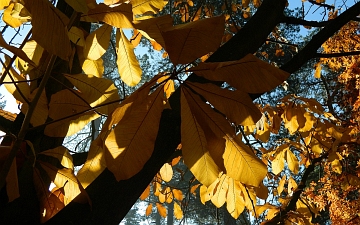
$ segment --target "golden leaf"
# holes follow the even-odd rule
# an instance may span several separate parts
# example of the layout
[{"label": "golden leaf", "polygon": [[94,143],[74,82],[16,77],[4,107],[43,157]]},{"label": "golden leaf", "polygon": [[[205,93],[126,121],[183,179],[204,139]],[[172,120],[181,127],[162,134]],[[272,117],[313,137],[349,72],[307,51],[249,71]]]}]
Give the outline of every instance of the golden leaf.
[{"label": "golden leaf", "polygon": [[321,73],[322,67],[321,66],[321,62],[318,62],[317,64],[316,62],[315,69],[316,67],[314,77],[316,78],[320,78],[321,77]]},{"label": "golden leaf", "polygon": [[204,84],[198,83],[186,82],[192,89],[201,95],[207,100],[218,110],[224,114],[233,122],[246,126],[252,125],[256,123],[260,118],[261,114],[257,107],[253,104],[252,100],[247,93],[240,91],[241,90],[232,91],[225,89],[223,89],[213,84],[209,83]]},{"label": "golden leaf", "polygon": [[81,193],[81,189],[83,189],[74,174],[72,169],[66,168],[61,169],[57,168],[49,163],[41,162],[41,166],[46,172],[53,183],[59,188],[64,188],[64,194],[65,192],[64,200],[64,204],[66,205],[72,201],[75,197]]},{"label": "golden leaf", "polygon": [[144,200],[149,196],[150,192],[150,186],[149,184],[140,196],[140,198],[139,196],[140,200]]},{"label": "golden leaf", "polygon": [[91,107],[95,107],[100,105],[104,105],[104,106],[97,108],[96,111],[107,115],[115,109],[117,105],[117,101],[120,100],[117,89],[112,81],[104,78],[99,78],[91,75],[81,74],[72,75],[64,74],[64,76],[82,93],[79,93],[82,99],[86,101]]},{"label": "golden leaf", "polygon": [[196,195],[196,192],[197,188],[201,185],[199,184],[195,184],[197,185],[193,185],[190,190],[190,194],[191,193],[194,195]]},{"label": "golden leaf", "polygon": [[152,203],[150,203],[147,207],[145,213],[146,216],[149,216],[151,214],[152,210]]},{"label": "golden leaf", "polygon": [[110,42],[110,38],[112,30],[112,27],[106,24],[103,24],[103,25],[88,35],[85,42],[85,46],[83,50],[84,56],[84,57],[92,60],[96,60],[100,58],[106,51],[108,48]]},{"label": "golden leaf", "polygon": [[281,194],[284,189],[284,187],[286,179],[286,175],[284,174],[279,183],[277,189],[279,197],[280,195],[281,197]]},{"label": "golden leaf", "polygon": [[169,163],[165,163],[161,168],[159,172],[161,176],[162,180],[166,181],[164,182],[169,182],[172,178],[173,174],[173,170],[171,165]]},{"label": "golden leaf", "polygon": [[174,203],[174,215],[177,220],[179,220],[183,218],[183,212],[179,204],[175,202]]},{"label": "golden leaf", "polygon": [[255,137],[261,141],[265,143],[269,140],[270,136],[270,127],[267,121],[267,119],[264,115],[262,118],[263,119],[262,123],[263,121],[263,129],[259,129],[259,128],[256,129],[256,133]]},{"label": "golden leaf", "polygon": [[58,159],[62,166],[73,170],[74,168],[73,160],[67,148],[63,146],[58,146],[60,147],[55,147],[57,148],[47,150],[40,153],[39,154],[50,156],[55,158]]},{"label": "golden leaf", "polygon": [[134,27],[139,30],[140,33],[145,37],[150,40],[154,40],[158,43],[163,47],[165,47],[165,42],[162,35],[162,31],[171,28],[173,24],[173,18],[169,15],[165,15],[163,16],[157,17],[144,20],[136,21],[134,21]]},{"label": "golden leaf", "polygon": [[211,201],[216,207],[220,208],[226,201],[226,196],[229,186],[229,177],[226,176],[226,174],[222,174],[219,180],[220,180],[215,192],[211,199]]},{"label": "golden leaf", "polygon": [[24,60],[19,57],[17,57],[15,62],[16,66],[19,70],[21,73],[26,74],[31,70],[34,69],[34,66],[39,66],[40,60],[42,56],[44,49],[38,44],[37,44],[35,40],[31,40],[27,42],[26,42],[22,49],[24,52],[28,57],[34,64],[34,65],[33,65],[25,60]]},{"label": "golden leaf", "polygon": [[181,190],[177,189],[173,189],[172,191],[174,198],[180,201],[184,200],[183,199],[183,194]]},{"label": "golden leaf", "polygon": [[3,14],[3,21],[8,25],[14,28],[16,28],[22,25],[23,22],[20,20],[16,18],[11,15],[14,8],[15,3],[11,3],[5,10]]},{"label": "golden leaf", "polygon": [[159,124],[163,107],[163,87],[159,88],[149,96],[140,104],[135,106],[131,111],[131,116],[128,116],[126,120],[120,121],[110,133],[106,139],[105,144],[107,148],[105,155],[107,165],[109,170],[114,173],[117,180],[128,179],[140,171],[152,154],[159,127]]},{"label": "golden leaf", "polygon": [[222,38],[224,30],[224,16],[214,17],[193,22],[184,24],[178,25],[166,30],[162,34],[163,38],[165,42],[165,49],[169,55],[170,59],[175,65],[180,64],[184,64],[189,63],[202,56],[208,53],[216,50],[220,45]]},{"label": "golden leaf", "polygon": [[119,28],[132,28],[133,26],[131,22],[133,18],[132,8],[131,4],[122,4],[118,6],[112,7],[107,6],[106,4],[100,3],[94,8],[89,10],[87,14],[89,16],[106,23],[112,26]]},{"label": "golden leaf", "polygon": [[85,45],[85,43],[84,32],[80,29],[78,27],[72,26],[68,32],[69,39],[75,44],[84,47]]},{"label": "golden leaf", "polygon": [[141,40],[142,35],[137,29],[133,29],[133,35],[130,39],[131,44],[135,47],[133,48],[137,47]]},{"label": "golden leaf", "polygon": [[88,154],[87,159],[81,169],[78,171],[77,176],[78,179],[84,188],[86,188],[92,182],[103,172],[106,167],[106,164],[104,154],[103,140],[106,135],[106,133],[102,133],[93,141],[92,141]]},{"label": "golden leaf", "polygon": [[207,148],[207,143],[205,135],[203,130],[199,124],[194,114],[191,109],[193,104],[191,97],[186,91],[187,90],[182,89],[181,96],[181,115],[182,119],[181,128],[182,150],[184,162],[189,168],[190,170],[199,181],[201,183],[208,186],[214,182],[217,178],[220,171],[211,156]]},{"label": "golden leaf", "polygon": [[131,0],[130,2],[132,5],[132,10],[135,15],[147,13],[145,12],[152,12],[156,14],[163,9],[163,7],[169,2],[166,0]]},{"label": "golden leaf", "polygon": [[[26,81],[26,79],[19,75],[16,71],[16,70],[11,67],[10,66],[9,72],[4,79],[5,84],[4,85],[8,92],[13,95],[14,98],[19,101],[23,103],[25,103],[29,100],[30,92],[30,87]],[[10,63],[10,59],[6,54],[5,56],[5,64],[6,66]],[[15,83],[10,83],[8,82],[13,82],[12,79],[13,79]],[[3,67],[2,72],[4,72],[5,68],[4,69]],[[1,76],[5,76],[2,73]]]},{"label": "golden leaf", "polygon": [[288,180],[288,193],[291,195],[293,195],[289,193],[294,193],[297,187],[298,186],[296,182],[291,175],[290,178]]},{"label": "golden leaf", "polygon": [[259,217],[265,210],[270,209],[274,209],[278,207],[276,206],[275,206],[269,203],[265,203],[264,205],[256,205],[255,208],[256,216]]},{"label": "golden leaf", "polygon": [[292,152],[289,147],[288,149],[287,147],[286,154],[286,160],[289,168],[294,174],[298,174],[299,170],[299,162],[297,158]]},{"label": "golden leaf", "polygon": [[156,203],[156,207],[159,214],[164,218],[166,218],[167,214],[167,210],[166,209],[162,204],[158,203]]},{"label": "golden leaf", "polygon": [[118,29],[116,33],[116,37],[117,59],[117,64],[121,79],[128,85],[130,86],[134,86],[138,84],[140,82],[142,73],[139,63],[135,55],[133,46],[126,37],[121,29]]},{"label": "golden leaf", "polygon": [[275,175],[279,174],[284,168],[285,160],[285,153],[289,147],[288,145],[283,145],[277,148],[280,149],[275,157],[275,158],[272,162],[272,170]]},{"label": "golden leaf", "polygon": [[11,0],[0,0],[0,10],[2,10],[10,4]]},{"label": "golden leaf", "polygon": [[342,167],[341,163],[339,159],[334,159],[331,163],[332,171],[337,172],[335,173],[341,174],[342,172]]},{"label": "golden leaf", "polygon": [[283,81],[287,79],[289,75],[288,73],[265,62],[257,58],[253,54],[248,54],[243,58],[237,61],[222,62],[208,63],[201,63],[197,66],[190,69],[189,71],[195,72],[196,74],[204,77],[210,80],[219,81],[225,81],[237,89],[249,93],[263,93],[271,90],[277,86],[283,83]]},{"label": "golden leaf", "polygon": [[234,219],[238,218],[245,208],[245,204],[244,199],[241,194],[242,192],[241,188],[240,187],[240,182],[233,180],[230,176],[229,179],[229,185],[226,198],[227,206],[226,206],[228,211]]},{"label": "golden leaf", "polygon": [[69,21],[63,21],[66,17],[58,10],[48,1],[38,0],[24,0],[26,9],[31,13],[32,17],[31,24],[32,22],[32,38],[45,49],[50,53],[58,56],[64,60],[69,60],[72,50],[66,27],[67,27]]},{"label": "golden leaf", "polygon": [[169,99],[172,93],[175,92],[175,85],[173,80],[171,79],[167,81],[164,86],[165,95],[167,99]]}]

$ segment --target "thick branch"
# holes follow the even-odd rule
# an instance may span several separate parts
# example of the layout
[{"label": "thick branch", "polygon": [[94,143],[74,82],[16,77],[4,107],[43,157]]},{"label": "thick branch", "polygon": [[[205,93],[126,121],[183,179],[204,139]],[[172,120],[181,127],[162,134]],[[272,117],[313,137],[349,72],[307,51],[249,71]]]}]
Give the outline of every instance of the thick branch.
[{"label": "thick branch", "polygon": [[325,58],[340,57],[347,56],[360,55],[360,51],[353,51],[351,52],[346,52],[332,53],[324,54],[320,53],[316,53],[314,56],[314,58]]}]

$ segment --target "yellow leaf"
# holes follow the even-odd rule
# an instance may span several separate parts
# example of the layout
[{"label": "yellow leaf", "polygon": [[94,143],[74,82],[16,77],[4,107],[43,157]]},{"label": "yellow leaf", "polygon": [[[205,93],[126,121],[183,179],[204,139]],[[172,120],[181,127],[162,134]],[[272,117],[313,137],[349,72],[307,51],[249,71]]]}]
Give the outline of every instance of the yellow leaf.
[{"label": "yellow leaf", "polygon": [[197,188],[201,185],[199,184],[195,184],[197,185],[192,186],[190,190],[190,194],[191,193],[194,195],[196,195],[196,192]]},{"label": "yellow leaf", "polygon": [[100,3],[94,8],[89,10],[87,14],[89,16],[106,23],[112,26],[119,28],[132,28],[133,26],[131,22],[133,19],[132,7],[131,4],[122,4],[118,6],[112,7],[110,7],[102,3]]},{"label": "yellow leaf", "polygon": [[163,9],[163,7],[169,2],[166,0],[132,0],[131,2],[132,6],[132,10],[135,15],[142,14],[143,14],[146,12],[152,12],[156,14]]},{"label": "yellow leaf", "polygon": [[201,63],[197,66],[190,69],[190,71],[195,72],[197,75],[202,76],[210,80],[219,81],[225,81],[237,89],[249,93],[263,93],[271,90],[277,86],[283,83],[283,81],[287,79],[289,75],[288,73],[265,62],[257,58],[253,54],[248,54],[243,58],[237,61],[222,62],[210,63]]},{"label": "yellow leaf", "polygon": [[279,183],[277,189],[279,197],[280,195],[281,197],[281,194],[284,189],[284,187],[286,179],[286,175],[284,174]]},{"label": "yellow leaf", "polygon": [[266,220],[270,220],[276,216],[280,210],[279,208],[273,208],[269,209],[265,217]]},{"label": "yellow leaf", "polygon": [[306,132],[311,130],[316,122],[316,119],[313,114],[312,114],[308,112],[302,107],[300,107],[300,110],[297,115],[297,120],[299,125],[299,129],[297,129],[301,132]]},{"label": "yellow leaf", "polygon": [[[45,90],[43,90],[42,94],[41,94],[36,106],[33,114],[30,120],[30,123],[34,126],[38,126],[44,124],[48,118],[49,111],[48,107],[48,103],[46,95]],[[28,108],[28,104],[26,103],[24,103],[21,108],[21,110],[24,114],[27,112]],[[28,100],[32,101],[37,92],[38,89],[35,89],[29,96]]]},{"label": "yellow leaf", "polygon": [[106,24],[104,24],[99,28],[97,29],[87,36],[85,43],[84,52],[84,57],[92,60],[96,60],[100,58],[106,51],[108,48],[110,42],[110,38],[112,30],[112,27]]},{"label": "yellow leaf", "polygon": [[242,191],[240,187],[240,182],[236,181],[234,181],[230,176],[229,179],[229,185],[226,197],[226,204],[227,202],[226,208],[233,218],[237,219],[243,211],[245,208],[245,204],[244,199],[242,195]]},{"label": "yellow leaf", "polygon": [[270,127],[267,121],[266,117],[262,117],[263,121],[262,119],[263,125],[263,129],[258,129],[257,128],[255,137],[261,141],[265,143],[269,140],[270,136]]},{"label": "yellow leaf", "polygon": [[207,148],[207,143],[205,135],[203,130],[197,121],[194,114],[191,109],[193,104],[191,97],[184,89],[182,89],[181,96],[181,115],[182,119],[181,128],[182,150],[184,162],[189,168],[190,170],[199,181],[201,183],[208,186],[214,182],[217,178],[220,171],[211,156]]},{"label": "yellow leaf", "polygon": [[75,44],[84,47],[85,45],[85,40],[83,31],[77,27],[73,26],[72,26],[68,32],[69,39]]},{"label": "yellow leaf", "polygon": [[165,94],[167,99],[169,99],[172,93],[175,92],[175,86],[174,81],[170,79],[170,80],[167,81],[164,86]]},{"label": "yellow leaf", "polygon": [[159,172],[160,172],[161,177],[165,182],[169,182],[172,178],[173,174],[173,170],[171,165],[169,163],[165,163],[161,168]]},{"label": "yellow leaf", "polygon": [[146,210],[145,215],[148,216],[151,214],[152,210],[152,203],[151,203],[147,206]]},{"label": "yellow leaf", "polygon": [[[28,57],[35,65],[35,66],[39,66],[40,60],[42,56],[44,50],[41,46],[37,44],[35,40],[31,40],[27,42],[26,42],[22,49]],[[26,61],[18,57],[15,62],[15,63],[17,67],[21,73],[26,74],[35,67]]]},{"label": "yellow leaf", "polygon": [[81,193],[81,189],[82,189],[80,182],[79,182],[74,174],[72,169],[66,168],[61,169],[57,168],[49,163],[41,162],[41,166],[46,172],[53,183],[59,188],[64,188],[64,194],[65,192],[64,200],[64,204],[66,205],[72,201],[75,197]]},{"label": "yellow leaf", "polygon": [[174,203],[174,215],[177,220],[179,220],[183,218],[183,213],[181,208],[179,204],[175,202]]},{"label": "yellow leaf", "polygon": [[239,190],[241,191],[244,198],[245,207],[249,210],[253,211],[254,209],[255,211],[254,207],[256,204],[256,196],[252,188],[248,188],[244,185],[242,183],[238,182]]},{"label": "yellow leaf", "polygon": [[156,207],[158,212],[160,215],[161,216],[164,218],[166,218],[167,214],[167,210],[166,209],[162,204],[158,203],[156,203]]},{"label": "yellow leaf", "polygon": [[294,193],[297,187],[298,186],[296,182],[292,177],[291,175],[288,181],[288,192],[291,197],[292,193]]},{"label": "yellow leaf", "polygon": [[233,122],[246,126],[252,125],[256,123],[260,118],[261,114],[257,107],[253,104],[252,100],[247,93],[243,92],[240,90],[232,91],[225,89],[223,89],[213,84],[209,83],[204,84],[198,83],[186,82],[192,89],[201,95],[207,100],[218,110],[224,114]]},{"label": "yellow leaf", "polygon": [[169,15],[166,15],[162,16],[149,19],[138,21],[134,21],[134,27],[139,30],[140,33],[145,37],[150,40],[154,40],[158,43],[163,47],[165,47],[165,42],[162,35],[162,30],[168,29],[172,27],[173,23],[173,18]]},{"label": "yellow leaf", "polygon": [[339,159],[336,159],[331,162],[332,170],[337,173],[340,174],[342,173],[342,167],[341,163]]},{"label": "yellow leaf", "polygon": [[200,199],[203,205],[204,204],[205,206],[205,203],[211,199],[210,195],[207,191],[207,187],[205,185],[201,185],[200,190]]},{"label": "yellow leaf", "polygon": [[[18,57],[22,59],[34,67],[36,66],[28,57],[22,49],[17,48],[13,46],[8,45],[4,39],[1,32],[0,33],[0,46],[6,49],[11,52]],[[5,54],[5,58],[8,58],[7,54],[6,56]],[[9,61],[9,59],[6,59],[6,61]]]},{"label": "yellow leaf", "polygon": [[64,60],[69,60],[72,50],[66,27],[68,23],[63,21],[64,15],[52,5],[49,1],[37,0],[24,0],[26,9],[31,13],[32,17],[31,24],[32,22],[32,38],[45,49],[50,53],[58,56]]},{"label": "yellow leaf", "polygon": [[140,82],[142,73],[139,63],[135,55],[133,46],[126,37],[121,29],[118,29],[116,33],[116,37],[117,59],[117,64],[121,79],[128,85],[130,86],[134,86],[138,84]]},{"label": "yellow leaf", "polygon": [[297,158],[292,152],[289,147],[288,149],[287,147],[286,156],[286,160],[289,168],[294,174],[298,174],[299,170],[299,162]]},{"label": "yellow leaf", "polygon": [[14,28],[16,28],[22,25],[23,22],[16,18],[11,15],[12,12],[14,7],[14,3],[11,3],[5,10],[3,14],[3,21],[8,25]]},{"label": "yellow leaf", "polygon": [[127,179],[139,172],[150,157],[153,151],[156,137],[158,132],[161,115],[163,108],[163,87],[159,88],[144,100],[141,105],[136,105],[131,111],[131,116],[117,124],[115,128],[109,134],[105,142],[107,149],[105,152],[106,162],[109,170],[114,173],[117,180]]},{"label": "yellow leaf", "polygon": [[81,169],[78,171],[77,176],[78,179],[81,183],[84,188],[85,188],[91,184],[104,170],[106,168],[106,164],[104,154],[103,139],[105,135],[106,137],[106,133],[103,133],[98,136],[91,144],[88,154],[87,159]]},{"label": "yellow leaf", "polygon": [[265,203],[264,205],[256,205],[255,208],[256,216],[259,217],[265,210],[269,209],[273,209],[277,208],[277,207],[269,203]]},{"label": "yellow leaf", "polygon": [[173,189],[172,191],[174,198],[180,201],[184,200],[183,199],[183,195],[181,190],[177,189]]},{"label": "yellow leaf", "polygon": [[275,158],[272,162],[272,170],[275,175],[279,174],[284,168],[285,160],[285,154],[286,150],[290,147],[287,146],[285,149],[281,149],[280,152],[278,152]]},{"label": "yellow leaf", "polygon": [[87,1],[85,0],[65,0],[65,2],[71,6],[75,11],[84,13],[85,14],[87,13],[89,9],[87,5]]},{"label": "yellow leaf", "polygon": [[253,186],[258,187],[266,175],[267,173],[267,168],[265,164],[258,158],[255,155],[250,148],[243,143],[237,136],[233,138],[226,138],[226,148],[223,156],[224,160],[224,164],[228,175],[234,179],[239,181],[242,183]]},{"label": "yellow leaf", "polygon": [[[28,99],[29,101],[30,93],[30,87],[26,81],[26,79],[19,75],[16,71],[16,70],[11,67],[10,66],[9,72],[4,79],[4,82],[16,82],[14,83],[5,83],[4,85],[8,92],[13,95],[14,98],[19,101],[23,103],[25,103]],[[6,54],[5,57],[5,65],[8,66],[10,59]],[[5,68],[3,68],[2,72],[4,72]],[[1,76],[5,76],[2,73]]]},{"label": "yellow leaf", "polygon": [[57,159],[58,159],[62,166],[63,166],[70,169],[74,169],[73,161],[72,157],[69,152],[67,148],[63,146],[60,146],[53,149],[50,149],[42,152],[39,154],[51,156]]},{"label": "yellow leaf", "polygon": [[321,77],[321,73],[322,67],[321,66],[321,62],[318,62],[317,64],[316,62],[315,69],[316,67],[314,77],[316,78],[320,78]]},{"label": "yellow leaf", "polygon": [[159,201],[160,203],[164,203],[166,200],[166,195],[161,192],[160,192],[158,196]]},{"label": "yellow leaf", "polygon": [[229,184],[229,178],[225,175],[227,174],[222,174],[219,180],[220,180],[215,192],[211,199],[211,202],[218,208],[220,208],[226,201],[226,195],[228,190]]},{"label": "yellow leaf", "polygon": [[133,29],[133,35],[130,40],[131,44],[135,47],[133,48],[137,47],[141,40],[142,35],[137,29]]},{"label": "yellow leaf", "polygon": [[0,10],[2,10],[10,4],[11,0],[0,0]]},{"label": "yellow leaf", "polygon": [[163,38],[165,42],[165,50],[169,55],[170,59],[175,65],[180,64],[184,64],[189,63],[202,56],[208,53],[216,50],[219,46],[221,42],[224,30],[224,17],[222,16],[200,20],[189,23],[178,25],[166,30],[162,34]]},{"label": "yellow leaf", "polygon": [[104,105],[104,106],[97,108],[96,111],[107,115],[113,111],[116,107],[120,98],[119,97],[117,89],[112,81],[104,78],[99,78],[91,75],[81,74],[72,75],[64,74],[65,77],[81,92],[80,96],[92,107],[95,107],[100,105]]}]

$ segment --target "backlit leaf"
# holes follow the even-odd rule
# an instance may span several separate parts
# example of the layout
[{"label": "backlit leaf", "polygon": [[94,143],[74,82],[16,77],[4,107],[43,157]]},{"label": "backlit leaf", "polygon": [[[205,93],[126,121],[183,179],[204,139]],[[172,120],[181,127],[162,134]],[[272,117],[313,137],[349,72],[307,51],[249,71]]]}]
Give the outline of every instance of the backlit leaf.
[{"label": "backlit leaf", "polygon": [[288,148],[286,152],[286,159],[289,169],[295,174],[297,174],[299,171],[299,162],[297,158],[292,152],[289,148]]},{"label": "backlit leaf", "polygon": [[208,101],[218,110],[226,115],[229,119],[237,124],[245,125],[246,126],[255,124],[260,118],[261,114],[257,107],[253,103],[251,99],[248,94],[240,90],[232,91],[225,89],[223,89],[213,84],[209,83],[204,84],[187,82],[187,84],[195,91],[204,97]]},{"label": "backlit leaf", "polygon": [[10,4],[11,0],[0,0],[0,10],[2,10]]},{"label": "backlit leaf", "polygon": [[220,45],[222,38],[224,30],[224,16],[214,17],[184,24],[178,25],[166,30],[162,34],[163,38],[165,42],[165,47],[166,51],[169,55],[171,61],[175,64],[184,64],[189,63],[202,56],[208,53],[216,50]]},{"label": "backlit leaf", "polygon": [[[31,40],[27,42],[26,42],[22,49],[28,57],[35,65],[35,66],[39,66],[40,60],[42,56],[44,49],[38,44],[37,44],[35,40]],[[29,63],[18,57],[15,62],[17,67],[21,73],[26,74],[31,70],[34,69],[34,66]]]},{"label": "backlit leaf", "polygon": [[184,200],[183,199],[183,194],[181,190],[177,189],[174,189],[172,190],[174,198],[180,201]]},{"label": "backlit leaf", "polygon": [[163,9],[163,7],[169,2],[165,0],[131,0],[130,2],[132,5],[132,10],[135,15],[142,14],[143,14],[146,12],[152,12],[155,14],[156,14]]},{"label": "backlit leaf", "polygon": [[245,204],[244,199],[242,195],[242,191],[240,187],[240,182],[238,181],[233,180],[230,176],[229,179],[229,187],[227,192],[226,201],[227,205],[226,206],[227,210],[231,215],[233,218],[237,219],[243,211],[245,208]]},{"label": "backlit leaf", "polygon": [[73,26],[72,26],[68,32],[69,39],[75,44],[83,47],[84,45],[85,47],[85,40],[83,31],[77,27]]},{"label": "backlit leaf", "polygon": [[174,202],[174,215],[177,220],[179,220],[183,218],[183,212],[180,206],[177,202]]},{"label": "backlit leaf", "polygon": [[140,82],[142,73],[139,63],[135,55],[133,46],[126,37],[121,29],[118,29],[116,35],[117,60],[118,71],[119,71],[121,79],[128,85],[130,86],[134,86],[138,84]]},{"label": "backlit leaf", "polygon": [[297,187],[298,186],[296,182],[291,175],[290,178],[288,180],[288,193],[291,194],[289,193],[294,193]]},{"label": "backlit leaf", "polygon": [[285,150],[281,150],[276,156],[274,160],[272,162],[272,170],[275,175],[279,174],[284,168],[285,158],[285,153],[287,148],[288,150],[288,146]]},{"label": "backlit leaf", "polygon": [[279,183],[277,189],[279,197],[280,195],[281,197],[281,194],[284,189],[284,187],[286,179],[286,175],[284,174]]},{"label": "backlit leaf", "polygon": [[249,93],[263,93],[271,90],[282,83],[287,79],[289,75],[288,73],[265,62],[257,58],[253,54],[248,54],[243,58],[237,61],[222,62],[210,63],[201,63],[197,66],[189,70],[194,72],[198,75],[202,76],[210,80],[219,81],[225,81],[235,88],[243,91]]},{"label": "backlit leaf", "polygon": [[256,216],[259,217],[262,213],[268,209],[273,209],[278,207],[275,206],[270,204],[270,203],[266,203],[263,205],[256,205],[255,208]]},{"label": "backlit leaf", "polygon": [[152,210],[152,203],[151,203],[147,206],[146,210],[145,215],[148,216],[151,214]]},{"label": "backlit leaf", "polygon": [[88,35],[85,42],[84,53],[84,57],[92,60],[96,60],[100,58],[106,51],[107,50],[110,43],[110,39],[112,28],[113,27],[106,24],[103,24],[102,26],[94,31]]},{"label": "backlit leaf", "polygon": [[34,62],[31,61],[28,57],[23,50],[7,44],[3,37],[2,33],[0,31],[0,46],[6,49],[11,52],[18,57],[22,59],[28,63],[33,66],[35,66]]},{"label": "backlit leaf", "polygon": [[207,144],[204,132],[203,130],[197,121],[194,114],[191,110],[189,105],[189,101],[191,101],[191,96],[186,97],[187,93],[183,90],[181,93],[181,112],[182,120],[181,127],[182,149],[184,163],[189,167],[191,171],[198,180],[204,185],[208,186],[216,180],[218,176],[219,172],[218,168],[211,156],[207,148]]},{"label": "backlit leaf", "polygon": [[107,115],[114,110],[118,103],[117,102],[119,99],[118,91],[114,84],[111,80],[104,78],[100,78],[90,75],[83,74],[69,75],[65,74],[64,76],[76,87],[80,90],[82,99],[84,99],[91,107],[95,107],[101,105],[105,105],[95,110]]},{"label": "backlit leaf", "polygon": [[64,194],[65,192],[64,200],[64,204],[66,205],[72,201],[75,197],[81,193],[80,183],[78,181],[75,175],[74,174],[72,169],[66,168],[61,169],[57,168],[49,163],[41,162],[41,166],[46,172],[51,180],[58,188],[64,188]]},{"label": "backlit leaf", "polygon": [[107,149],[105,152],[106,162],[109,170],[114,173],[117,180],[128,179],[140,171],[152,154],[159,127],[159,124],[163,107],[163,87],[159,88],[144,100],[141,105],[136,105],[131,111],[131,116],[117,124],[115,128],[109,134],[105,142]]},{"label": "backlit leaf", "polygon": [[314,77],[316,78],[320,78],[321,76],[321,71],[322,69],[321,62],[317,62],[319,63],[316,63],[315,68],[315,72]]},{"label": "backlit leaf", "polygon": [[211,202],[218,208],[220,208],[226,201],[226,196],[229,186],[229,177],[226,176],[226,174],[222,174],[219,180],[219,184],[216,189],[216,191],[213,196],[212,195]]},{"label": "backlit leaf", "polygon": [[106,167],[106,164],[104,154],[104,146],[103,139],[106,134],[100,134],[91,144],[88,154],[87,159],[81,169],[78,171],[77,176],[78,179],[81,183],[84,188],[85,188],[93,181],[103,172]]},{"label": "backlit leaf", "polygon": [[14,28],[16,28],[22,25],[23,22],[16,18],[11,15],[12,12],[14,8],[15,3],[11,3],[5,10],[3,14],[3,21],[8,25]]},{"label": "backlit leaf", "polygon": [[67,148],[63,146],[60,146],[53,149],[51,149],[41,152],[40,154],[51,156],[59,160],[59,161],[62,165],[63,166],[67,168],[72,169],[74,168],[72,156],[70,154]]},{"label": "backlit leaf", "polygon": [[38,43],[45,49],[49,52],[58,56],[64,60],[69,60],[72,51],[69,38],[67,33],[68,33],[66,28],[68,24],[61,19],[64,17],[49,1],[37,0],[24,0],[25,6],[32,16],[32,38]]},{"label": "backlit leaf", "polygon": [[119,28],[132,28],[133,26],[131,22],[133,18],[132,8],[131,4],[122,4],[118,6],[112,7],[110,7],[102,3],[100,3],[94,8],[89,10],[87,14],[89,16],[95,18],[100,21],[104,22],[112,26]]},{"label": "backlit leaf", "polygon": [[164,182],[169,182],[172,178],[173,174],[173,170],[171,165],[169,163],[165,163],[161,168],[159,172],[161,176],[162,180],[166,181]]},{"label": "backlit leaf", "polygon": [[156,203],[156,207],[158,212],[160,215],[161,216],[164,218],[166,218],[167,214],[167,210],[166,209],[162,204],[158,203]]}]

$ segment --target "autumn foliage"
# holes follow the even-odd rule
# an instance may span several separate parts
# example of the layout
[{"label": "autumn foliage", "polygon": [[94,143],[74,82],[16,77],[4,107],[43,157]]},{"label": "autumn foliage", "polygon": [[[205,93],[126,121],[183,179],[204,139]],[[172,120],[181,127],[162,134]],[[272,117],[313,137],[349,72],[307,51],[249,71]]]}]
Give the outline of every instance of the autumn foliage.
[{"label": "autumn foliage", "polygon": [[[117,213],[105,212],[96,194],[100,189],[97,183],[101,179],[105,195],[116,198],[114,189],[123,190],[124,199],[129,198],[131,183],[136,185],[130,205],[138,198],[148,202],[144,215],[149,216],[155,211],[164,218],[168,216],[167,205],[173,204],[173,214],[177,220],[183,220],[191,196],[204,204],[212,203],[217,208],[224,207],[235,220],[246,210],[255,221],[265,224],[317,224],[326,214],[333,224],[358,224],[360,173],[359,141],[360,123],[359,73],[358,50],[358,22],[347,22],[357,15],[349,9],[347,20],[337,16],[337,12],[323,1],[309,1],[314,5],[331,11],[327,22],[339,21],[341,29],[334,35],[330,32],[322,43],[318,43],[319,37],[309,42],[308,47],[315,42],[315,48],[308,53],[306,48],[286,64],[280,61],[289,55],[296,55],[298,49],[288,42],[278,27],[270,27],[254,48],[244,43],[234,43],[236,33],[251,32],[252,19],[262,22],[254,14],[258,7],[261,14],[270,9],[271,3],[283,11],[288,2],[253,1],[227,2],[218,5],[183,1],[168,2],[161,0],[106,1],[99,3],[93,0],[58,1],[68,6],[67,11],[56,7],[46,0],[26,0],[20,1],[0,0],[1,17],[9,29],[31,24],[31,28],[20,46],[15,46],[5,35],[6,28],[0,34],[0,45],[4,52],[0,82],[17,101],[21,111],[17,117],[3,110],[0,115],[4,124],[0,128],[7,133],[0,147],[0,185],[3,195],[0,208],[9,213],[0,217],[6,221],[12,220],[10,213],[24,200],[32,199],[36,207],[36,223],[57,223],[63,212],[79,207],[79,211],[103,214],[94,219],[89,215],[88,221],[97,222],[113,214],[118,224],[129,208],[125,205],[120,214],[116,211],[120,204],[106,205]],[[253,101],[258,96],[277,88],[277,93],[286,88],[288,77],[313,57],[321,58],[314,63],[315,78],[324,82],[326,103],[318,96],[303,96],[288,92],[273,102]],[[143,41],[159,52],[173,66],[171,71],[154,71],[152,77],[146,81],[135,50]],[[104,118],[99,134],[90,134],[91,142],[86,154],[62,146],[63,138],[76,134],[100,118]],[[130,96],[119,95],[119,86],[105,76],[104,55],[112,48],[122,86],[137,87]],[[216,53],[232,45],[242,46],[243,52],[223,57]],[[290,17],[280,16],[273,20],[274,26],[280,22],[291,23]],[[189,183],[185,189],[172,185],[175,179]],[[249,22],[243,28],[233,20],[235,16]],[[325,71],[336,74],[330,83],[324,77]],[[172,14],[158,15],[167,7],[174,9]],[[183,165],[191,171],[191,179],[184,176]],[[24,191],[24,186],[31,184],[31,198]],[[70,220],[87,222],[69,213]],[[317,24],[293,19],[300,25]],[[161,148],[165,156],[153,159]],[[165,131],[171,125],[174,133],[167,136]],[[4,122],[18,125],[17,129],[6,126]],[[95,24],[91,32],[84,24]],[[133,37],[126,37],[129,29]],[[321,53],[316,52],[321,44]],[[79,154],[83,157],[78,164]],[[50,184],[56,185],[49,191]],[[271,40],[265,38],[270,33]]]}]

